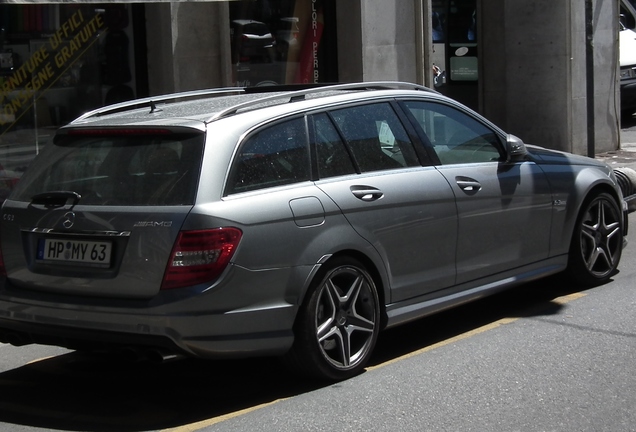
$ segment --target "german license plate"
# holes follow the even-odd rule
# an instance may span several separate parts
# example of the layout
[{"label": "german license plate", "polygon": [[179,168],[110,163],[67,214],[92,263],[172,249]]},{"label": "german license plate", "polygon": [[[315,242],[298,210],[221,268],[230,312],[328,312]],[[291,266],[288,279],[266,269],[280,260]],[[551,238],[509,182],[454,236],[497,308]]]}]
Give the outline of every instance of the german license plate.
[{"label": "german license plate", "polygon": [[53,239],[40,239],[38,244],[37,259],[41,261],[53,261],[63,263],[76,263],[101,266],[109,266],[111,259],[112,243],[108,242],[77,240]]}]

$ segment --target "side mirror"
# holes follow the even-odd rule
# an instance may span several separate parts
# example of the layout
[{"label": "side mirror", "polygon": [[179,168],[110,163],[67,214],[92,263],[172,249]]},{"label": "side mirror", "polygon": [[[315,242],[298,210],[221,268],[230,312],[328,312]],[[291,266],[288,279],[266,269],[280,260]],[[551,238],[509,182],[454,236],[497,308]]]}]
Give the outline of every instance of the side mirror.
[{"label": "side mirror", "polygon": [[525,160],[528,153],[525,145],[523,141],[519,138],[513,135],[509,134],[507,137],[506,146],[506,162],[517,162]]}]

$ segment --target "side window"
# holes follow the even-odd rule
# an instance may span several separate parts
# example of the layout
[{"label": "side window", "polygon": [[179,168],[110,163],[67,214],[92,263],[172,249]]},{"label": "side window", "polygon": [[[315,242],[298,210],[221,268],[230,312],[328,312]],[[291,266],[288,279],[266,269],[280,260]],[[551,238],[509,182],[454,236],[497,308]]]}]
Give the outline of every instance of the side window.
[{"label": "side window", "polygon": [[335,127],[327,115],[323,113],[312,117],[313,131],[313,137],[316,147],[318,172],[320,178],[324,178],[357,173],[349,155]]},{"label": "side window", "polygon": [[499,141],[496,134],[491,129],[464,113],[454,108],[445,105],[429,102],[406,101],[405,105],[414,117],[424,133],[428,138],[434,150],[442,164],[474,163],[500,160]]},{"label": "side window", "polygon": [[230,194],[295,183],[310,179],[308,144],[305,126],[304,117],[280,123],[263,129],[248,137],[241,147],[239,153],[235,159],[230,179],[229,188]]},{"label": "side window", "polygon": [[399,119],[389,103],[377,103],[332,111],[332,115],[346,142],[361,172],[393,169],[419,165],[412,143]]}]

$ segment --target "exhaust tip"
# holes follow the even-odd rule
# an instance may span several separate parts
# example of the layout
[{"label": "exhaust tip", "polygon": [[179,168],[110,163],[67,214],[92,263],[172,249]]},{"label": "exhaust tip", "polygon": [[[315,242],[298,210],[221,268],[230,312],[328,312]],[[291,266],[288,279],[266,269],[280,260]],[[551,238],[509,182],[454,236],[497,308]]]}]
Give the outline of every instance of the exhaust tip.
[{"label": "exhaust tip", "polygon": [[178,360],[184,357],[181,355],[166,351],[160,350],[151,350],[147,352],[147,354],[149,360],[156,363],[164,363]]}]

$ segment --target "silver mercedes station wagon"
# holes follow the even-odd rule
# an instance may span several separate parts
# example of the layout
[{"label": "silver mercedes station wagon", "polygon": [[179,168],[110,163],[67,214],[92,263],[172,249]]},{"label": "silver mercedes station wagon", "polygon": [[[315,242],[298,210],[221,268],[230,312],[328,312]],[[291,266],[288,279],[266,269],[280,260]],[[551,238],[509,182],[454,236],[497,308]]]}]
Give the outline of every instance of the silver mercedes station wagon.
[{"label": "silver mercedes station wagon", "polygon": [[303,373],[331,380],[348,378],[364,369],[381,330],[544,276],[565,272],[582,285],[602,284],[616,273],[626,233],[625,203],[612,168],[590,158],[529,146],[462,105],[420,85],[395,82],[374,82],[285,90],[232,88],[183,93],[124,102],[88,113],[62,128],[32,163],[2,207],[0,279],[0,341],[17,345],[40,343],[82,350],[130,350],[147,354],[217,358],[278,355]]}]

